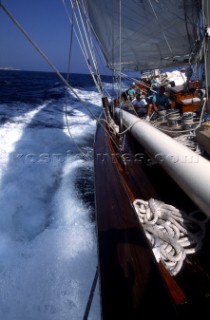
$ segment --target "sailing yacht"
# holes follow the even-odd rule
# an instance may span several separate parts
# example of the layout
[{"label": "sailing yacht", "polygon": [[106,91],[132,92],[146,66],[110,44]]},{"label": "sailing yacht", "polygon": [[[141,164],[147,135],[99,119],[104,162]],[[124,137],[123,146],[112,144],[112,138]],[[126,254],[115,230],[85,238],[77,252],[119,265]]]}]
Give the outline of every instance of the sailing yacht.
[{"label": "sailing yacht", "polygon": [[[208,248],[209,244],[208,235],[210,211],[210,192],[209,131],[203,128],[208,126],[209,102],[208,98],[209,84],[209,77],[206,73],[209,68],[209,55],[208,51],[209,39],[209,1],[175,1],[141,0],[129,1],[87,0],[79,2],[79,7],[83,9],[88,29],[92,31],[103,53],[106,64],[111,71],[116,82],[115,97],[109,97],[102,91],[103,112],[96,131],[94,153],[95,175],[95,195],[97,222],[99,267],[99,276],[103,319],[139,319],[148,316],[160,316],[165,319],[176,319],[191,315],[203,316],[210,311],[209,306],[210,272]],[[157,79],[159,84],[164,86],[171,101],[171,109],[165,115],[158,115],[148,123],[136,115],[124,110],[119,99],[119,106],[114,104],[113,99],[121,96],[123,80],[126,75],[130,83],[142,90],[146,88],[153,91],[152,80]],[[168,71],[178,70],[184,82],[171,81]],[[130,72],[139,72],[140,76],[136,78],[130,76]]]},{"label": "sailing yacht", "polygon": [[[95,190],[95,198],[98,244],[99,276],[102,311],[102,319],[142,319],[153,316],[163,319],[177,319],[194,316],[204,319],[210,311],[210,249],[209,229],[210,207],[210,165],[209,82],[209,63],[210,9],[208,0],[70,0],[74,19],[78,29],[85,60],[102,99],[102,112],[97,125],[94,148]],[[153,94],[156,89],[152,86],[153,80],[164,86],[171,101],[171,109],[166,113],[153,115],[148,123],[142,118],[123,109],[121,99],[118,106],[114,103],[123,91],[124,79],[129,82],[128,88],[132,85],[142,90],[147,89]],[[107,95],[101,79],[94,48],[100,48],[106,65],[111,71],[115,83],[112,97]],[[182,83],[169,77],[174,70],[179,72]],[[59,74],[66,86],[72,89],[68,82]]]}]

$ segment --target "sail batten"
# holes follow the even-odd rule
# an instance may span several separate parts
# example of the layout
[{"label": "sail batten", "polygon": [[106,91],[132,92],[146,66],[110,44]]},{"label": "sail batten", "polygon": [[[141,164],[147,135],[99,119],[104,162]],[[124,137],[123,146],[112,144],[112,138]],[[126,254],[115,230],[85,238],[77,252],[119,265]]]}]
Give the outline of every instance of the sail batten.
[{"label": "sail batten", "polygon": [[[98,40],[108,66],[110,69],[133,70],[141,70],[174,66],[178,64],[186,64],[186,60],[194,54],[193,49],[203,40],[199,38],[199,26],[196,30],[194,25],[199,23],[199,19],[201,10],[201,1],[195,0],[176,0],[160,0],[162,1],[152,0],[149,1],[143,0],[136,1],[132,0],[123,0],[119,1],[107,0],[86,0],[82,2],[85,3],[94,32]],[[119,34],[122,35],[120,40]]]}]

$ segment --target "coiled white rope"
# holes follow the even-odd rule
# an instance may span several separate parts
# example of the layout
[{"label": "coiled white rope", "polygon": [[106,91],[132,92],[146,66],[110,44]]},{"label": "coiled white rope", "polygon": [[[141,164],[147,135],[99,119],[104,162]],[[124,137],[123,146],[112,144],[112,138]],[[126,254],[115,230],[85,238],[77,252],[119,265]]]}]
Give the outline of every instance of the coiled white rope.
[{"label": "coiled white rope", "polygon": [[202,221],[198,221],[195,217],[197,211],[187,215],[186,213],[182,212],[173,206],[152,198],[148,202],[140,199],[136,199],[133,204],[138,215],[140,221],[152,246],[157,261],[161,260],[172,276],[178,274],[182,267],[187,254],[192,254],[196,252],[201,248],[203,239],[205,235],[206,228],[205,226],[207,221],[210,221],[205,217]]}]

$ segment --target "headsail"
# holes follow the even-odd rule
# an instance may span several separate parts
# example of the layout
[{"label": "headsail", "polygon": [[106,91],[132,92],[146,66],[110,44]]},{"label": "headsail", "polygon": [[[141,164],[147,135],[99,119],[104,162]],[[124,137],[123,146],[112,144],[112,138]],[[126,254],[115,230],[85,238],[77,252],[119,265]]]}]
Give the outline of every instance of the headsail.
[{"label": "headsail", "polygon": [[111,69],[133,71],[158,68],[163,68],[185,63],[190,58],[195,55],[202,42],[202,38],[200,30],[203,27],[200,22],[202,1],[196,0],[160,0],[122,0],[118,1],[114,0],[83,0],[79,1],[86,6],[92,26],[104,55],[107,62],[107,66]]}]

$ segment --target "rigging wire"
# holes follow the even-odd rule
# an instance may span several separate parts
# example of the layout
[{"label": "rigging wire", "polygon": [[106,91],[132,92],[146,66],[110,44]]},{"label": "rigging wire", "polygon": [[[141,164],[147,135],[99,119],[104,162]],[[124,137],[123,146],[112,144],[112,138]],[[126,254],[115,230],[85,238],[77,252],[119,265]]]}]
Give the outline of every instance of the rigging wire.
[{"label": "rigging wire", "polygon": [[[86,49],[85,43],[83,39],[79,24],[78,20],[76,16],[75,9],[72,1],[70,0],[71,1],[72,11],[76,20],[80,36],[80,39],[75,29],[74,27],[73,29],[82,53],[84,57],[86,63],[90,73],[97,88],[100,94],[102,94],[102,86],[101,81],[99,85],[97,81],[95,78],[94,72],[93,72],[88,54],[88,53]],[[65,0],[61,0],[63,4],[65,10],[69,21],[72,26],[73,20],[70,16],[68,10],[66,6]],[[82,43],[80,40],[81,37]]]},{"label": "rigging wire", "polygon": [[95,120],[96,120],[96,122],[100,124],[107,134],[109,134],[108,130],[106,128],[103,124],[90,109],[87,105],[79,96],[74,89],[61,74],[59,71],[55,66],[49,59],[46,55],[31,38],[29,35],[18,22],[6,8],[0,1],[0,6],[3,10],[13,22],[17,27],[24,35],[27,39],[32,45],[39,53],[49,65],[55,72],[62,81],[69,89],[81,103]]},{"label": "rigging wire", "polygon": [[[32,45],[41,55],[48,63],[53,69],[56,73],[67,86],[76,96],[81,103],[84,104],[84,103],[73,89],[68,83],[69,79],[70,69],[70,64],[72,45],[72,40],[73,32],[72,34],[73,26],[72,24],[70,42],[69,55],[68,62],[68,66],[67,79],[65,79],[51,62],[48,58],[32,40],[28,34],[26,32],[16,20],[2,4],[0,0],[0,5],[4,11],[14,23],[18,28],[25,36],[29,41]],[[85,312],[83,319],[85,320],[88,319],[88,316],[93,298],[98,278],[98,266],[97,266],[95,274],[92,285],[87,304]],[[67,116],[67,109],[65,113],[67,127],[70,135],[72,137],[70,130],[68,125]],[[89,111],[94,118],[96,117],[86,105],[85,106]]]},{"label": "rigging wire", "polygon": [[[206,30],[206,35],[204,43],[204,66],[206,76],[208,73],[207,67],[208,67],[207,61],[208,57],[209,44],[209,40],[210,34],[209,35],[208,30]],[[205,77],[206,96],[207,104],[206,109],[207,107],[207,112],[210,113],[209,98],[209,86],[208,79],[209,78]],[[206,5],[208,9],[207,12],[207,17],[205,16],[204,11],[203,12],[203,18],[206,24],[207,28],[209,28],[209,20],[210,22],[209,13],[209,3],[210,2],[206,1]],[[203,0],[203,2],[203,10],[205,5]]]},{"label": "rigging wire", "polygon": [[[74,22],[74,16],[72,12],[72,21],[70,34],[69,49],[68,61],[67,70],[67,77],[66,79],[69,84],[70,70],[71,61],[72,47],[73,40]],[[67,104],[65,101],[64,106],[64,113],[66,125],[68,132],[68,133],[77,149],[79,150],[80,155],[82,155],[83,157],[87,157],[86,156],[83,152],[83,151],[76,142],[71,132],[70,125],[69,126],[68,115]],[[64,0],[63,1],[64,7],[65,5]],[[67,94],[66,95],[67,97]]]},{"label": "rigging wire", "polygon": [[153,6],[151,2],[151,0],[148,0],[149,3],[156,19],[161,29],[161,31],[163,35],[163,37],[168,47],[170,52],[172,53],[173,52],[167,38],[165,33],[162,29],[162,26],[157,15]]},{"label": "rigging wire", "polygon": [[[73,2],[73,0],[70,0],[72,8],[73,14],[74,12],[75,21],[76,21],[80,36],[82,43],[83,49],[85,53],[86,57],[86,62],[93,79],[94,82],[100,94],[102,95],[102,90],[99,83],[97,81],[95,77],[95,75],[92,69],[90,59],[88,55],[88,54],[85,43],[83,35],[75,12],[75,8]],[[81,23],[83,26],[83,19],[82,21],[80,16]]]},{"label": "rigging wire", "polygon": [[[75,29],[76,28],[73,28],[82,53],[84,57],[88,68],[95,84],[100,94],[102,91],[102,86],[100,87],[97,82],[95,78],[94,73],[92,70],[88,53],[85,46],[84,41],[81,44],[81,42],[77,33]],[[73,19],[71,19],[67,8],[65,2],[65,0],[62,0],[62,2],[64,6],[68,19],[71,25],[73,24]],[[76,18],[76,16],[73,3],[71,1],[72,10],[73,14],[74,15],[77,22],[78,28],[80,32],[80,38],[83,40],[78,21]]]},{"label": "rigging wire", "polygon": [[[83,106],[89,113],[96,122],[99,126],[99,124],[110,138],[115,145],[116,145],[112,135],[106,127],[110,124],[105,120],[102,121],[101,117],[98,118],[91,110],[87,105],[79,96],[74,89],[61,74],[59,71],[46,55],[31,38],[29,35],[18,22],[6,8],[0,1],[0,6],[17,27],[24,35],[31,44],[38,52],[44,59],[55,72],[62,81],[81,103]],[[88,154],[84,156],[88,158],[89,158]]]},{"label": "rigging wire", "polygon": [[[67,71],[67,76],[66,80],[68,81],[69,84],[70,72],[71,58],[72,52],[72,48],[74,29],[74,16],[72,11],[72,18],[70,18],[71,22],[71,29],[70,33],[69,50],[68,60]],[[76,142],[71,132],[71,129],[69,124],[68,117],[67,103],[64,103],[64,112],[66,125],[68,132],[68,133],[72,140],[75,146],[78,150],[81,156],[86,157],[86,155]],[[68,16],[68,11],[64,0],[62,0],[64,7]],[[67,97],[67,94],[66,95]],[[73,108],[72,109],[73,111]]]},{"label": "rigging wire", "polygon": [[[114,26],[114,0],[112,0],[112,17],[111,22],[112,20],[111,39],[111,43],[112,43],[111,47],[112,51],[111,50],[112,63],[113,65],[114,57],[114,29],[115,31]],[[114,95],[114,90],[115,80],[114,82],[115,76],[114,71],[112,67],[112,80],[113,78],[112,85],[112,95]]]},{"label": "rigging wire", "polygon": [[[76,37],[82,53],[85,59],[86,62],[88,60],[88,56],[84,50],[79,38],[79,37],[74,27],[73,31],[74,29],[74,33]],[[65,10],[69,21],[72,26],[73,22],[73,21],[70,16],[68,10],[66,6],[65,0],[61,0],[63,4]],[[88,66],[89,68],[89,65]]]},{"label": "rigging wire", "polygon": [[[93,281],[88,299],[83,320],[87,320],[89,315],[90,310],[96,287],[98,278],[98,267],[97,265],[95,275]],[[71,27],[70,41],[69,52],[68,62],[67,77],[67,81],[69,82],[70,69],[70,65],[72,49],[73,36],[74,26],[74,14],[72,10],[72,17],[71,22],[72,20]],[[83,156],[84,156],[84,154],[82,150],[75,141],[75,140],[72,135],[71,132],[69,125],[67,114],[67,105],[65,102],[65,118],[66,124],[68,131],[69,134],[76,147]],[[67,9],[65,5],[65,1],[63,0],[64,7]],[[100,86],[101,92],[102,90],[102,83]]]},{"label": "rigging wire", "polygon": [[[81,50],[83,54],[91,75],[93,75],[93,73],[90,68],[92,68],[91,67],[88,61],[89,61],[88,55],[85,46],[83,47],[78,36],[74,27],[74,18],[76,15],[76,14],[73,7],[72,8],[72,19],[70,16],[68,10],[66,6],[65,0],[62,0],[63,5],[67,15],[69,21],[71,25],[71,31],[74,31],[74,33],[80,46]],[[69,134],[74,142],[74,143],[82,155],[84,156],[84,154],[81,149],[76,143],[70,131],[70,129],[67,117],[67,108],[65,111],[65,117],[68,130]],[[69,60],[70,58],[72,46],[71,44],[72,42],[73,41],[71,40],[69,54]],[[101,87],[102,89],[102,82],[99,86],[99,94],[103,90],[100,90]],[[73,32],[71,32],[71,38],[72,40],[73,35]],[[67,72],[67,80],[68,82],[69,75]],[[95,84],[97,83],[94,80]],[[70,60],[69,63],[70,65]]]},{"label": "rigging wire", "polygon": [[[119,73],[119,96],[120,110],[122,107],[122,102],[121,98],[122,88],[122,79],[121,75],[122,67],[121,65],[122,61],[122,4],[121,0],[119,0],[119,65],[118,69]],[[121,113],[120,116],[121,117],[122,117]]]},{"label": "rigging wire", "polygon": [[86,7],[83,1],[81,0],[83,4],[85,19],[86,17],[86,24],[89,35],[89,38],[88,38],[85,26],[81,12],[81,11],[78,0],[76,0],[77,5],[79,14],[80,14],[80,17],[83,29],[86,39],[86,41],[88,45],[89,51],[91,55],[92,60],[95,68],[98,81],[98,85],[101,93],[102,91],[102,83],[98,66],[97,61],[95,54],[93,42],[91,33],[90,28],[90,22],[88,16]]},{"label": "rigging wire", "polygon": [[90,292],[86,307],[85,312],[83,318],[83,320],[87,320],[89,315],[90,308],[92,303],[93,298],[97,283],[99,273],[98,275],[98,267],[97,265],[96,270],[93,281]]}]

